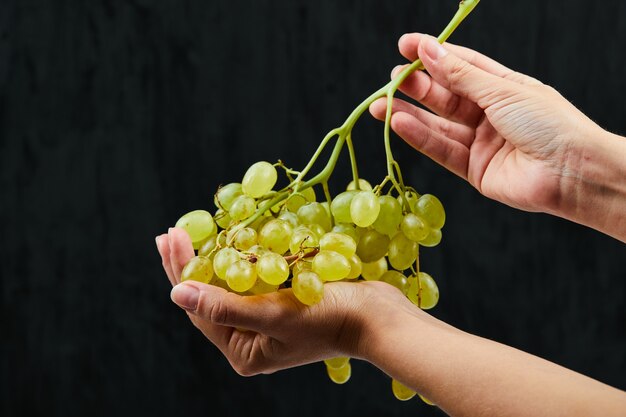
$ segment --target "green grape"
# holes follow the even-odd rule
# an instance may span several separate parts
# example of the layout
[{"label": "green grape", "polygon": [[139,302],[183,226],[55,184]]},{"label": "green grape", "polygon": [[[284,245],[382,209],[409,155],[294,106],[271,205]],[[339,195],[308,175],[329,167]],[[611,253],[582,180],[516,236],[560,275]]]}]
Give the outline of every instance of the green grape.
[{"label": "green grape", "polygon": [[279,285],[286,281],[290,272],[288,264],[284,257],[275,253],[269,252],[262,255],[258,260],[256,264],[256,268],[259,278],[269,284],[274,285]]},{"label": "green grape", "polygon": [[175,226],[184,229],[190,236],[194,249],[198,249],[201,243],[210,236],[217,233],[217,228],[210,213],[203,210],[195,210],[184,215],[177,221]]},{"label": "green grape", "polygon": [[232,221],[231,217],[230,217],[229,213],[222,209],[218,209],[214,215],[214,219],[218,226],[222,228],[223,229],[227,229]]},{"label": "green grape", "polygon": [[361,261],[356,254],[351,255],[353,256],[348,257],[348,260],[351,268],[349,273],[347,277],[345,278],[350,279],[355,279],[359,277],[361,275],[362,271],[362,263]]},{"label": "green grape", "polygon": [[422,309],[427,310],[435,307],[438,302],[439,298],[439,291],[437,286],[433,278],[429,274],[422,272],[420,272],[416,281],[419,286],[420,290],[419,304],[418,306]]},{"label": "green grape", "polygon": [[252,246],[245,251],[246,253],[250,253],[256,255],[257,255],[257,257],[269,252],[267,249],[262,246],[257,244]]},{"label": "green grape", "polygon": [[205,283],[207,284],[211,282],[214,273],[211,261],[208,257],[200,256],[195,256],[189,260],[183,269],[181,275],[181,281],[191,280]]},{"label": "green grape", "polygon": [[401,270],[408,269],[415,261],[417,259],[419,244],[407,238],[404,234],[400,232],[391,240],[388,250],[388,258],[389,262],[394,269]]},{"label": "green grape", "polygon": [[426,247],[434,247],[438,245],[441,241],[442,237],[442,233],[440,229],[429,229],[429,233],[427,237],[420,241],[419,244]]},{"label": "green grape", "polygon": [[367,230],[362,234],[357,247],[357,254],[362,261],[363,262],[368,263],[376,261],[383,257],[387,252],[390,240],[388,236],[381,234],[374,230]]},{"label": "green grape", "polygon": [[397,199],[391,196],[385,195],[379,197],[380,208],[380,212],[377,219],[373,224],[374,229],[380,233],[392,236],[397,232],[399,225],[403,218],[402,215],[402,208]]},{"label": "green grape", "polygon": [[329,231],[331,228],[331,219],[326,209],[323,204],[315,202],[311,202],[313,203],[308,203],[300,207],[297,212],[298,218],[300,224],[319,224],[325,231]]},{"label": "green grape", "polygon": [[408,204],[408,208],[409,208],[411,212],[414,212],[416,203],[420,196],[420,195],[412,191],[405,191],[404,197],[400,196],[398,196],[398,200],[402,207],[403,207],[403,212],[405,209],[404,205],[405,199]]},{"label": "green grape", "polygon": [[235,199],[231,206],[229,213],[233,221],[237,222],[246,219],[251,216],[255,212],[256,208],[256,203],[254,199],[250,197],[245,195],[241,195]]},{"label": "green grape", "polygon": [[338,369],[342,368],[347,364],[349,363],[350,358],[348,357],[334,357],[336,358],[331,358],[324,360],[324,362],[328,368],[334,369]]},{"label": "green grape", "polygon": [[425,194],[418,199],[415,207],[414,212],[420,216],[428,225],[434,229],[441,229],[445,223],[445,212],[442,204],[436,196],[429,194]]},{"label": "green grape", "polygon": [[227,234],[227,240],[228,244],[233,246],[237,249],[241,251],[247,251],[251,247],[257,244],[257,232],[253,229],[249,227],[239,229],[234,229],[230,230]]},{"label": "green grape", "polygon": [[257,274],[255,265],[246,260],[239,260],[228,267],[226,274],[226,281],[231,289],[237,292],[245,292],[251,289],[254,285],[257,279]]},{"label": "green grape", "polygon": [[360,227],[367,227],[373,224],[378,217],[380,210],[380,203],[377,196],[372,191],[360,191],[354,196],[350,205],[350,213],[353,223]]},{"label": "green grape", "polygon": [[252,222],[249,226],[251,228],[257,231],[261,229],[266,223],[274,219],[274,218],[269,211],[267,211],[261,216],[260,216]]},{"label": "green grape", "polygon": [[281,220],[283,220],[287,222],[294,228],[298,226],[299,224],[297,214],[294,213],[289,211],[282,211],[277,218]]},{"label": "green grape", "polygon": [[292,290],[297,299],[305,305],[313,305],[319,303],[322,299],[324,295],[324,285],[321,279],[315,272],[307,271],[303,271],[293,277],[292,282]]},{"label": "green grape", "polygon": [[257,279],[254,285],[249,291],[251,294],[255,295],[259,295],[266,294],[278,291],[279,287],[278,285],[272,285],[267,283],[261,279]]},{"label": "green grape", "polygon": [[355,191],[346,191],[336,196],[331,203],[330,207],[332,215],[336,223],[352,223],[352,218],[350,212],[351,203],[354,196],[359,192]]},{"label": "green grape", "polygon": [[405,236],[411,240],[416,242],[420,242],[428,236],[430,230],[429,228],[420,217],[412,213],[408,213],[403,219],[401,225],[401,229]]},{"label": "green grape", "polygon": [[337,223],[332,229],[331,231],[335,233],[341,233],[349,236],[353,238],[354,241],[358,243],[359,239],[359,235],[356,229],[352,224],[346,223]]},{"label": "green grape", "polygon": [[271,164],[264,161],[254,163],[255,164],[249,167],[242,180],[242,189],[243,193],[252,198],[259,198],[272,190],[277,180],[277,172],[275,167]]},{"label": "green grape", "polygon": [[258,237],[259,244],[271,251],[283,255],[289,248],[289,244],[293,229],[290,223],[284,220],[279,219],[275,219],[267,222],[260,230]]},{"label": "green grape", "polygon": [[397,271],[393,270],[389,270],[384,273],[380,279],[380,281],[385,282],[399,289],[402,293],[406,295],[409,289],[409,283],[406,277],[401,273]]},{"label": "green grape", "polygon": [[229,211],[235,199],[243,194],[242,187],[241,183],[231,183],[219,188],[214,198],[214,202],[217,208]]},{"label": "green grape", "polygon": [[311,248],[316,248],[319,244],[319,239],[317,235],[309,229],[303,226],[300,226],[294,230],[291,236],[289,243],[289,247],[291,254],[295,254],[299,253],[302,249]]},{"label": "green grape", "polygon": [[312,267],[313,272],[317,273],[323,281],[337,281],[346,278],[350,272],[351,268],[350,263],[346,257],[336,252],[335,251],[321,251],[313,258]]},{"label": "green grape", "polygon": [[392,378],[392,391],[394,395],[398,400],[403,401],[407,401],[413,398],[417,393],[413,390],[400,383],[400,382]]},{"label": "green grape", "polygon": [[303,260],[299,260],[293,265],[292,270],[293,277],[297,276],[298,275],[303,272],[311,272],[312,270],[312,263],[308,261]]},{"label": "green grape", "polygon": [[362,270],[361,274],[364,279],[368,281],[372,281],[379,280],[388,269],[387,259],[383,256],[377,261],[369,263],[362,263]]},{"label": "green grape", "polygon": [[355,190],[358,191],[371,191],[373,189],[371,185],[367,180],[360,178],[358,179],[359,189],[360,190],[357,190],[357,189],[355,181],[353,180],[348,184],[347,189],[349,191]]},{"label": "green grape", "polygon": [[314,190],[311,186],[295,194],[291,194],[287,199],[284,206],[287,210],[291,212],[296,213],[300,207],[308,203],[315,202],[316,200],[316,195]]},{"label": "green grape", "polygon": [[319,242],[321,250],[328,250],[337,252],[343,255],[348,258],[355,254],[357,245],[353,238],[347,235],[339,233],[330,232],[323,235]]},{"label": "green grape", "polygon": [[313,232],[316,236],[320,237],[325,235],[326,231],[321,225],[317,224],[304,224],[306,225],[302,225],[307,228]]},{"label": "green grape", "polygon": [[348,361],[343,367],[337,369],[326,367],[329,378],[336,384],[343,384],[347,382],[350,378],[351,374],[351,366]]},{"label": "green grape", "polygon": [[211,256],[211,258],[214,254],[215,253],[211,254],[213,252],[217,245],[217,235],[216,235],[209,237],[201,246],[198,250],[198,255],[201,256]]},{"label": "green grape", "polygon": [[215,273],[218,277],[222,279],[226,279],[227,271],[230,266],[241,259],[239,252],[233,248],[227,247],[219,250],[215,255],[213,261],[213,265]]},{"label": "green grape", "polygon": [[220,232],[217,236],[217,243],[220,248],[226,247],[227,245],[227,234],[225,233]]},{"label": "green grape", "polygon": [[432,406],[435,406],[435,403],[423,396],[424,395],[418,394],[419,398],[425,403]]}]

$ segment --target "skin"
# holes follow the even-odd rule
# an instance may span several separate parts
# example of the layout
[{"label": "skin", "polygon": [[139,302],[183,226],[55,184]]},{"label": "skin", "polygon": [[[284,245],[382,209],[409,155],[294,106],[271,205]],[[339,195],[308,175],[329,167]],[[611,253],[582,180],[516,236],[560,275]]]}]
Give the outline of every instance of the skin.
[{"label": "skin", "polygon": [[[493,341],[471,335],[438,320],[414,306],[399,290],[382,282],[326,283],[324,300],[308,308],[297,301],[290,290],[245,298],[216,286],[193,282],[180,283],[181,268],[194,254],[189,236],[183,230],[174,228],[156,238],[165,271],[173,286],[171,299],[184,309],[195,326],[219,348],[237,372],[245,376],[272,372],[333,357],[348,356],[371,362],[389,375],[426,396],[451,416],[623,416],[626,411],[626,393],[547,361]],[[448,44],[441,48],[432,38],[415,33],[401,37],[399,50],[409,61],[420,57],[429,73],[416,73],[405,81],[401,91],[427,108],[430,112],[398,99],[394,102],[392,127],[406,142],[463,178],[488,197],[523,210],[548,212],[592,227],[626,242],[626,140],[601,129],[551,88],[531,78],[512,71],[471,50]],[[371,105],[371,114],[382,120],[386,104],[383,99]]]}]

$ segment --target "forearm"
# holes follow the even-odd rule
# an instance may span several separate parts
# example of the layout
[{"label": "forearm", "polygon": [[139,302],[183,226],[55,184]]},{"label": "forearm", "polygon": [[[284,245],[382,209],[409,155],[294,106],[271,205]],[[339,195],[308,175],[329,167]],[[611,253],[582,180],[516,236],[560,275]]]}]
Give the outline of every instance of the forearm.
[{"label": "forearm", "polygon": [[565,189],[559,211],[555,214],[560,216],[603,232],[626,243],[626,138],[602,131],[595,135],[591,135],[571,150],[572,157],[564,173]]},{"label": "forearm", "polygon": [[391,325],[368,328],[363,350],[363,357],[393,377],[423,394],[452,416],[623,416],[626,411],[626,394],[618,390],[539,358],[504,345],[468,334],[447,325],[421,312],[396,317]]}]

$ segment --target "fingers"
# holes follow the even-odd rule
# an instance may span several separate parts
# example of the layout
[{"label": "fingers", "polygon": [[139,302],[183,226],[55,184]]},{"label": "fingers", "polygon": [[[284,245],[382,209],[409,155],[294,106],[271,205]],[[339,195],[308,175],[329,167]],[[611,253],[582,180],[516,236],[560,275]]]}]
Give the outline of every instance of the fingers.
[{"label": "fingers", "polygon": [[273,329],[280,328],[276,324],[284,321],[286,317],[292,317],[298,313],[293,311],[292,306],[285,303],[285,297],[280,297],[278,292],[261,296],[248,296],[244,297],[234,293],[228,292],[224,289],[214,286],[192,281],[186,281],[174,287],[171,293],[172,300],[178,305],[194,315],[214,325],[247,329],[257,332],[271,334]]},{"label": "fingers", "polygon": [[[538,85],[542,83],[527,75],[516,72],[488,57],[471,49],[445,42],[443,45],[446,49],[458,57],[487,72],[500,77],[526,85]],[[404,34],[399,40],[398,45],[400,53],[406,58],[411,61],[418,59],[418,50],[420,44],[428,35],[418,33]]]},{"label": "fingers", "polygon": [[[469,148],[474,140],[476,130],[465,125],[453,122],[410,104],[405,101],[394,98],[392,112],[392,114],[399,112],[407,113],[417,119],[429,128],[446,137],[462,144]],[[387,98],[381,98],[370,105],[370,111],[373,116],[381,121],[385,120],[387,104]]]},{"label": "fingers", "polygon": [[195,254],[191,240],[187,232],[180,228],[170,228],[168,232],[170,252],[170,264],[176,283],[180,282],[182,270],[184,266]]},{"label": "fingers", "polygon": [[522,92],[523,87],[519,84],[490,73],[462,59],[439,44],[436,39],[426,35],[419,44],[418,53],[431,77],[442,86],[462,98],[466,98],[475,103],[484,110],[496,103],[515,96]]},{"label": "fingers", "polygon": [[169,236],[166,234],[162,234],[156,238],[157,248],[162,259],[162,264],[168,278],[172,286],[176,285],[176,280],[171,266],[170,255]]},{"label": "fingers", "polygon": [[[443,87],[424,72],[420,71],[416,71],[408,77],[401,85],[399,89],[405,94],[414,99],[440,116],[450,120],[456,122],[472,127],[476,127],[484,113],[482,108],[472,101],[462,98],[458,95]],[[392,79],[406,67],[398,66],[392,72]]]}]

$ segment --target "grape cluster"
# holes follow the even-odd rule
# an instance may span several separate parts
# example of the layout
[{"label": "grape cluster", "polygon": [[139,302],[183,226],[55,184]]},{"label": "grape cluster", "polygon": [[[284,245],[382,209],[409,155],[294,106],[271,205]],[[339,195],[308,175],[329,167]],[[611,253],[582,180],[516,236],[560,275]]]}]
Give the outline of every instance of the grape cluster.
[{"label": "grape cluster", "polygon": [[[278,180],[277,166],[283,167],[282,163],[257,162],[248,169],[240,183],[232,183],[219,188],[213,198],[217,209],[213,215],[207,211],[197,210],[183,215],[175,225],[187,231],[197,252],[183,269],[182,280],[193,280],[218,286],[243,295],[262,294],[290,287],[295,297],[305,305],[314,305],[323,299],[325,283],[338,281],[379,280],[396,287],[421,309],[431,309],[437,304],[440,293],[432,276],[418,270],[419,246],[432,247],[441,241],[441,229],[446,221],[442,203],[433,194],[420,195],[408,186],[403,195],[392,196],[393,187],[386,195],[380,185],[374,188],[365,180],[352,181],[345,191],[326,201],[318,202],[314,187],[287,190],[278,202],[274,203],[281,190],[273,190]],[[351,373],[349,358],[335,358],[325,361],[329,378],[339,384],[346,383]],[[407,399],[408,388],[398,389],[398,381],[393,381],[393,391],[399,399]]]}]

